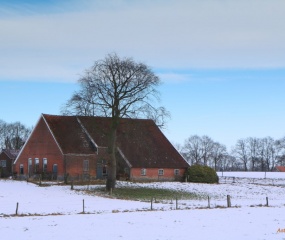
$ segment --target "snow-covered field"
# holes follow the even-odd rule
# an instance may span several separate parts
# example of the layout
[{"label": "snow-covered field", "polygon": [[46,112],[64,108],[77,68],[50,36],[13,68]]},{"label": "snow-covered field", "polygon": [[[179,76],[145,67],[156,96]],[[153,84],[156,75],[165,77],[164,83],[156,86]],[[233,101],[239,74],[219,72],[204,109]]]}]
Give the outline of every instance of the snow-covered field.
[{"label": "snow-covered field", "polygon": [[[279,173],[266,173],[266,178],[264,173],[246,173],[224,172],[219,174],[221,183],[213,185],[188,183],[169,183],[157,182],[144,184],[140,183],[118,182],[118,187],[130,186],[135,187],[146,187],[174,189],[194,193],[202,197],[201,199],[191,200],[178,200],[178,209],[177,211],[175,201],[162,201],[153,204],[153,211],[150,210],[150,201],[131,201],[108,198],[86,194],[82,191],[71,190],[69,186],[58,186],[40,187],[30,183],[8,180],[0,180],[0,234],[3,239],[98,239],[125,239],[129,240],[138,239],[150,240],[163,239],[260,239],[285,239],[285,174]],[[226,208],[226,195],[231,195],[232,208]],[[208,195],[210,199],[211,209],[208,209]],[[269,207],[265,207],[267,196],[269,201]],[[18,216],[14,216],[18,202]],[[86,189],[87,186],[76,187],[75,189]],[[89,186],[92,191],[97,186]],[[84,200],[84,210],[86,214],[82,214]]]}]

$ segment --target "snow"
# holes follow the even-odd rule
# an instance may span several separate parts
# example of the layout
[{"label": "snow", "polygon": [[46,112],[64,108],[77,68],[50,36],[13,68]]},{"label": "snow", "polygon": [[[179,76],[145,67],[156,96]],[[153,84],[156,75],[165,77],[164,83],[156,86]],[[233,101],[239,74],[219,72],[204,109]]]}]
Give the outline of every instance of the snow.
[{"label": "snow", "polygon": [[[161,201],[152,205],[154,210],[150,211],[150,201],[135,201],[121,200],[89,194],[78,190],[87,189],[92,191],[101,186],[76,186],[74,191],[68,186],[56,186],[40,187],[31,183],[9,180],[0,180],[0,230],[1,238],[6,239],[97,239],[101,238],[115,240],[120,239],[133,240],[146,239],[150,240],[163,239],[264,239],[285,239],[285,174],[275,173],[267,173],[266,180],[263,173],[243,173],[225,172],[220,174],[220,184],[168,183],[164,182],[144,183],[118,182],[118,187],[147,187],[172,189],[195,193],[202,198],[197,200],[191,200],[179,199],[177,211],[174,201]],[[226,195],[231,195],[232,208],[226,208]],[[208,195],[210,199],[211,208],[208,210]],[[18,216],[15,216],[16,206],[18,202]],[[269,201],[269,207],[265,207],[267,196]],[[83,215],[83,198],[85,207]]]}]

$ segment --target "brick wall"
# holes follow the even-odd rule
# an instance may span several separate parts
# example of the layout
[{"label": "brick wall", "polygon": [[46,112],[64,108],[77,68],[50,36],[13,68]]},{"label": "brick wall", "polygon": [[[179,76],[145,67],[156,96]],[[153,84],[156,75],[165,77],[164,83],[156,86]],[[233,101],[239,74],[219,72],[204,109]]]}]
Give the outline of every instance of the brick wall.
[{"label": "brick wall", "polygon": [[[20,175],[20,165],[23,164],[24,172],[23,176],[27,177],[29,172],[30,176],[34,175],[36,170],[35,163],[35,159],[37,158],[39,159],[39,163],[37,171],[42,173],[43,169],[43,159],[46,158],[47,160],[47,167],[46,172],[53,172],[53,165],[57,163],[58,172],[59,176],[64,174],[63,156],[53,137],[45,123],[43,119],[41,118],[31,135],[28,142],[23,148],[19,155],[16,163],[13,167],[13,171]],[[30,171],[28,171],[28,160],[30,157],[32,160],[32,165]]]},{"label": "brick wall", "polygon": [[0,168],[0,177],[4,177],[4,178],[8,177],[12,175],[12,167],[13,159],[10,159],[3,151],[0,155],[0,160],[6,160],[6,167],[1,168],[1,165]]},{"label": "brick wall", "polygon": [[[157,181],[181,181],[185,172],[185,169],[177,169],[178,171],[178,175],[175,175],[175,170],[171,168],[149,168],[145,169],[145,175],[142,175],[142,168],[132,168],[130,174],[130,176],[131,180],[140,181],[150,181],[148,180]],[[159,170],[164,170],[160,172],[161,173],[163,174],[159,176]]]},{"label": "brick wall", "polygon": [[[97,155],[96,154],[90,155],[78,155],[70,154],[64,156],[64,160],[66,165],[66,171],[72,179],[88,179],[89,177],[92,179],[96,178],[97,159]],[[85,169],[84,166],[84,161],[88,161],[88,167],[87,167],[85,162]]]}]

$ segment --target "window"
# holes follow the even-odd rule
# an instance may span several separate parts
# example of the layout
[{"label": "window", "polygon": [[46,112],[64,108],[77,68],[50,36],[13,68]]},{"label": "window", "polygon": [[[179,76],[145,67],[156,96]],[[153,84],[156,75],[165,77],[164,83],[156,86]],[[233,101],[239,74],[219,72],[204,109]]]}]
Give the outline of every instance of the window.
[{"label": "window", "polygon": [[141,169],[141,175],[144,176],[146,175],[146,169],[142,168],[144,169]]},{"label": "window", "polygon": [[32,171],[32,158],[28,158],[28,174],[30,178],[32,174],[33,169]]},{"label": "window", "polygon": [[0,160],[0,167],[6,167],[6,160]]},{"label": "window", "polygon": [[20,174],[24,174],[24,165],[22,164],[20,164]]},{"label": "window", "polygon": [[83,163],[83,170],[84,172],[88,172],[89,170],[89,160],[84,160]]},{"label": "window", "polygon": [[47,171],[47,158],[43,158],[43,172],[46,173]]},{"label": "window", "polygon": [[179,175],[180,172],[179,169],[174,169],[174,175]]},{"label": "window", "polygon": [[159,169],[158,172],[159,177],[160,176],[164,175],[164,170],[163,169]]},{"label": "window", "polygon": [[35,158],[35,170],[34,168],[36,174],[37,173],[39,172],[39,158]]}]

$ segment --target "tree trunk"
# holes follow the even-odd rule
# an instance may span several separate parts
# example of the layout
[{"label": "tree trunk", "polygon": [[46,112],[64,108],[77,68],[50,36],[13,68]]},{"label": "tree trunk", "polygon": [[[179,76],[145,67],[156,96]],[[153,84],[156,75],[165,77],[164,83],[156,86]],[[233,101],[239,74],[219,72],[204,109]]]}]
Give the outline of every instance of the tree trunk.
[{"label": "tree trunk", "polygon": [[109,137],[109,142],[108,151],[109,155],[108,174],[106,184],[106,190],[109,191],[115,188],[116,182],[117,165],[116,156],[116,136],[118,124],[118,120],[117,122],[116,119],[113,119]]}]

